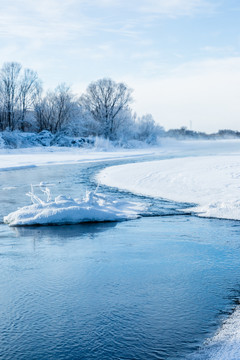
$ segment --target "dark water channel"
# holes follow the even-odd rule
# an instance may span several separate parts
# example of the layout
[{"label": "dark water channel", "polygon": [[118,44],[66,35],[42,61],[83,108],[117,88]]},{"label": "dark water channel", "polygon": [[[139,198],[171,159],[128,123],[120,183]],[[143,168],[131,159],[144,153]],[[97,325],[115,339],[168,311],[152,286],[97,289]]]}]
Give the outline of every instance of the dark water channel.
[{"label": "dark water channel", "polygon": [[[236,305],[239,297],[240,286],[240,228],[238,222],[212,219],[204,219],[182,214],[181,209],[187,205],[135,196],[100,186],[99,191],[108,192],[117,197],[133,198],[146,203],[149,209],[141,219],[126,222],[61,226],[11,228],[0,223],[0,359],[99,359],[147,359],[183,359],[196,352],[206,338],[210,337]],[[25,195],[31,185],[48,180],[54,196],[61,194],[79,197],[88,189],[95,188],[94,175],[108,164],[104,163],[54,166],[4,172],[0,173],[0,197],[1,201],[0,218],[21,206],[28,204],[29,200]],[[112,165],[123,162],[111,161]]]}]

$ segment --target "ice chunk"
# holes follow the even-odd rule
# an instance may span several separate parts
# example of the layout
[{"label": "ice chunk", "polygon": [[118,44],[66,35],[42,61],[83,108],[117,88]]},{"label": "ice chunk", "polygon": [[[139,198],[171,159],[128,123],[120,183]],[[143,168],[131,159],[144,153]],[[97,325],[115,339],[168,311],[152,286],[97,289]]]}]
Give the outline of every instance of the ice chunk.
[{"label": "ice chunk", "polygon": [[51,198],[50,188],[49,190],[42,182],[39,187],[46,197],[45,201],[35,194],[33,186],[32,185],[31,190],[27,195],[32,199],[32,204],[21,208],[4,217],[4,222],[12,226],[41,225],[48,225],[53,224],[57,225],[66,224],[74,224],[86,222],[124,221],[122,220],[134,219],[140,216],[139,213],[144,210],[144,205],[141,203],[117,200],[111,197],[92,191],[87,192],[83,199],[75,199],[61,195],[57,196],[53,201]]}]

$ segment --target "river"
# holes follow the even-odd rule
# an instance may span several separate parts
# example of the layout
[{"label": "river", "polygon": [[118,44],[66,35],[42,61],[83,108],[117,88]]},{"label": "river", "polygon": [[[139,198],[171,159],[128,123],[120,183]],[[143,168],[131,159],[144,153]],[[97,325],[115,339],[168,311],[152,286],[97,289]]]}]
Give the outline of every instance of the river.
[{"label": "river", "polygon": [[[204,341],[212,336],[238,304],[240,287],[240,228],[238,222],[213,219],[203,219],[180,212],[187,205],[155,199],[150,199],[103,187],[98,190],[118,197],[132,199],[146,203],[148,209],[140,219],[116,223],[100,223],[79,225],[11,228],[0,222],[0,359],[96,359],[100,360],[117,359],[155,359],[170,360],[192,358],[204,347]],[[4,172],[0,173],[0,197],[1,201],[0,218],[19,207],[30,203],[25,193],[29,191],[31,184],[47,181],[53,193],[79,197],[88,189],[94,189],[96,185],[94,179],[97,172],[106,166],[130,161],[116,161],[87,164],[48,166]],[[201,359],[207,359],[209,354],[205,351]]]}]

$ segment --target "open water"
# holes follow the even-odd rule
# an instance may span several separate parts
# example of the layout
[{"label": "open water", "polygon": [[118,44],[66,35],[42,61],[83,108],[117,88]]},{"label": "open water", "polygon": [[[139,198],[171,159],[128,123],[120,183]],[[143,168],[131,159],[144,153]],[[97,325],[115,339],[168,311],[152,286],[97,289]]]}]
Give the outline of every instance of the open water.
[{"label": "open water", "polygon": [[[240,229],[239,222],[212,219],[202,219],[180,212],[187,205],[141,197],[100,186],[99,191],[108,192],[117,197],[131,198],[147,203],[148,211],[139,219],[126,222],[61,226],[10,228],[1,222],[0,227],[0,358],[5,360],[12,359],[36,360],[65,359],[103,360],[116,359],[133,360],[174,359],[229,359],[225,349],[227,344],[204,344],[222,327],[222,322],[237,311],[240,294]],[[94,176],[102,168],[110,164],[102,162],[97,164],[65,165],[18,170],[0,173],[0,222],[3,216],[30,202],[25,193],[29,191],[30,185],[48,180],[53,193],[79,197],[88,189],[95,188]],[[234,348],[235,359],[240,359],[239,342],[235,337]],[[123,162],[111,161],[111,166]],[[231,330],[236,333],[238,326]]]}]

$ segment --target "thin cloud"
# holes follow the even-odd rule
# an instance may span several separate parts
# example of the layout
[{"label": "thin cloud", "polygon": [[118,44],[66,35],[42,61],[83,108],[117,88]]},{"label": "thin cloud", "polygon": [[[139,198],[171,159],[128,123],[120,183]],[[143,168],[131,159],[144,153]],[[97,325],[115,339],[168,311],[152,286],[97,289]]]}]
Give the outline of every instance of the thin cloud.
[{"label": "thin cloud", "polygon": [[228,46],[221,46],[223,47],[217,46],[208,46],[210,45],[203,47],[201,50],[207,54],[211,54],[215,56],[237,56],[240,54],[238,50],[237,52],[237,49],[230,45]]},{"label": "thin cloud", "polygon": [[201,12],[207,13],[211,13],[216,8],[216,4],[210,3],[209,1],[201,0],[149,0],[147,1],[143,1],[140,8],[141,12],[156,14],[164,16],[172,17],[187,16],[191,16]]},{"label": "thin cloud", "polygon": [[[20,1],[14,0],[8,0],[8,2],[0,4],[0,38],[12,38],[30,40],[41,40],[47,43],[56,40],[76,39],[82,37],[87,37],[107,33],[114,33],[122,37],[136,40],[141,37],[146,26],[150,26],[156,16],[163,15],[161,16],[173,17],[191,15],[202,10],[209,11],[214,7],[206,0],[141,0],[129,2],[129,0],[94,0],[90,1],[82,0],[46,0],[36,1],[24,0]],[[120,10],[122,16],[117,16]]]},{"label": "thin cloud", "polygon": [[14,0],[10,0],[7,4],[0,6],[0,37],[13,37],[27,39],[45,39],[46,42],[53,40],[70,38],[80,34],[86,35],[90,33],[98,24],[96,20],[84,15],[78,7],[77,18],[75,13],[71,10],[71,6],[75,4],[75,1],[68,0],[67,5],[65,1],[47,0],[49,1],[43,0],[40,2],[34,2],[27,0],[20,1],[21,3]]}]

